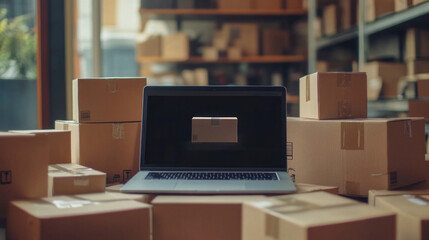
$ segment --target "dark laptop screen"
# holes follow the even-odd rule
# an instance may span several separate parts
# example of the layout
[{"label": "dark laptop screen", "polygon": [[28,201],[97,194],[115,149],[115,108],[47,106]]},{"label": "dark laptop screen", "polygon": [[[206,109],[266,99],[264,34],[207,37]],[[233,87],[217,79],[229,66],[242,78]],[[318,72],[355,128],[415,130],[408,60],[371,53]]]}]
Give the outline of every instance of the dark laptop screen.
[{"label": "dark laptop screen", "polygon": [[285,89],[281,87],[146,87],[145,92],[142,137],[142,169],[154,169],[168,167],[174,167],[190,169],[202,169],[209,168],[224,169],[229,168],[252,169],[286,169],[286,118]]}]

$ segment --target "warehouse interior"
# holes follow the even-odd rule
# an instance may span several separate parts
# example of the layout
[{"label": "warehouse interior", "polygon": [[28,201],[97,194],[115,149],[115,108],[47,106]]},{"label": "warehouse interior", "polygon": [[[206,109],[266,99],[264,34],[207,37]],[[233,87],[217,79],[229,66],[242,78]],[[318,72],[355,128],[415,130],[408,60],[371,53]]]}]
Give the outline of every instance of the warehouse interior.
[{"label": "warehouse interior", "polygon": [[[80,0],[2,0],[0,4],[0,239],[232,239],[343,239],[346,233],[349,239],[429,239],[429,17],[429,1],[425,0]],[[282,86],[286,88],[285,170],[296,186],[296,192],[285,194],[230,194],[192,194],[124,193],[123,186],[142,169],[145,133],[143,90],[146,86],[251,87]],[[241,131],[241,120],[227,116],[212,116],[204,133],[221,134]],[[169,147],[158,151],[174,156]],[[227,141],[240,141],[240,134]]]}]

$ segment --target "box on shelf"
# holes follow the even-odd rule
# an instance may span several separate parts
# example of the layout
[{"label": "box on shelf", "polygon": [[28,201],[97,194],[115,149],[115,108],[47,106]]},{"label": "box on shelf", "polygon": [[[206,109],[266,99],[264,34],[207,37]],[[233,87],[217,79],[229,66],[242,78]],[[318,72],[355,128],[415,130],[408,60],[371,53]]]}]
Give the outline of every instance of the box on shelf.
[{"label": "box on shelf", "polygon": [[398,94],[398,84],[401,76],[406,76],[406,65],[403,63],[374,62],[369,62],[371,63],[366,63],[364,67],[367,74],[368,81],[378,78],[382,80],[381,96],[385,98],[397,98]]},{"label": "box on shelf", "polygon": [[106,180],[106,174],[102,172],[81,165],[75,164],[55,164],[49,165],[48,174],[48,196],[66,195],[79,194],[101,192],[105,192]]},{"label": "box on shelf", "polygon": [[75,121],[71,120],[55,120],[55,129],[58,130],[68,130],[68,125],[69,123],[73,123]]},{"label": "box on shelf", "polygon": [[49,145],[49,164],[71,163],[71,135],[70,131],[66,130],[59,130],[48,129],[44,130],[12,130],[8,132],[40,135],[44,135],[47,137]]},{"label": "box on shelf", "polygon": [[395,0],[394,7],[395,5],[395,12],[406,10],[409,6],[412,6],[412,0]]},{"label": "box on shelf", "polygon": [[12,133],[0,132],[0,215],[0,219],[6,217],[7,208],[9,201],[28,198],[38,198],[47,196],[48,175],[49,153],[49,145],[47,136],[43,135]]},{"label": "box on shelf", "polygon": [[429,191],[425,195],[413,194],[408,194],[393,196],[388,196],[376,197],[375,208],[393,212],[397,213],[397,220],[396,235],[398,240],[421,239],[429,239]]},{"label": "box on shelf", "polygon": [[244,56],[259,56],[259,42],[258,25],[250,23],[225,23],[222,28],[223,34],[228,39],[233,43],[233,47],[237,47],[241,49]]},{"label": "box on shelf", "polygon": [[429,59],[429,44],[427,44],[427,39],[429,39],[429,30],[421,29],[411,28],[409,29],[408,29],[406,33],[405,52],[405,60],[409,61],[412,60],[425,59]]},{"label": "box on shelf", "polygon": [[137,57],[160,57],[162,54],[161,49],[161,45],[162,37],[159,35],[152,35],[141,41],[137,43]]},{"label": "box on shelf", "polygon": [[338,30],[339,18],[339,9],[337,5],[335,4],[331,4],[323,8],[323,31],[324,35],[330,35],[334,34],[339,31]]},{"label": "box on shelf", "polygon": [[282,0],[253,0],[253,8],[259,10],[278,10],[282,9]]},{"label": "box on shelf", "polygon": [[429,61],[425,60],[411,60],[406,63],[407,65],[407,75],[411,75],[420,74],[429,73]]},{"label": "box on shelf", "polygon": [[215,34],[214,38],[213,39],[213,47],[214,47],[219,50],[226,50],[228,48],[229,40],[226,36],[225,37],[221,31],[219,34]]},{"label": "box on shelf", "polygon": [[368,204],[371,206],[376,206],[376,201],[381,198],[384,197],[396,196],[407,195],[429,195],[429,189],[424,190],[424,189],[420,190],[371,190],[369,191],[368,200]]},{"label": "box on shelf", "polygon": [[284,5],[286,9],[302,9],[307,8],[306,3],[305,5],[306,0],[284,0]]},{"label": "box on shelf", "polygon": [[252,196],[158,196],[152,201],[153,209],[153,238],[159,240],[169,240],[173,239],[178,240],[199,239],[203,238],[207,240],[219,240],[217,239],[230,240],[241,239],[242,209],[242,204],[246,201],[254,201],[267,198],[265,196]]},{"label": "box on shelf", "polygon": [[340,18],[341,16],[340,26],[341,30],[345,30],[349,29],[353,27],[357,24],[357,0],[340,0],[339,4],[341,11]]},{"label": "box on shelf", "polygon": [[417,80],[417,96],[420,98],[429,98],[429,74],[427,77],[420,79]]},{"label": "box on shelf", "polygon": [[65,196],[60,196],[24,201],[11,201],[6,234],[8,239],[35,239],[39,240],[44,239],[80,239],[84,240],[101,239],[151,239],[151,206],[142,202],[131,200],[133,197],[131,193],[129,198],[126,194],[112,193],[99,193],[97,194],[88,194]]},{"label": "box on shelf", "polygon": [[203,49],[202,56],[205,61],[217,61],[219,58],[219,50],[217,48],[213,47],[204,47]]},{"label": "box on shelf", "polygon": [[139,171],[140,138],[141,122],[131,122],[129,123],[120,123],[76,124],[78,123],[68,125],[72,135],[72,162],[78,164],[92,168],[105,173],[107,178],[107,183],[120,183],[128,181],[131,177]]},{"label": "box on shelf", "polygon": [[395,10],[395,0],[365,0],[365,17],[367,22],[374,21],[375,19],[380,17],[394,12]]},{"label": "box on shelf", "polygon": [[319,73],[317,72],[300,78],[300,117],[318,119],[334,119],[357,118],[365,118],[367,115],[367,82],[365,73]]},{"label": "box on shelf", "polygon": [[424,119],[420,118],[361,119],[337,120],[314,120],[290,117],[287,121],[288,137],[288,147],[291,152],[287,162],[289,174],[295,174],[295,181],[299,183],[321,184],[331,186],[338,186],[340,194],[366,197],[370,189],[385,190],[394,189],[417,183],[426,179],[426,174],[429,170],[429,165],[425,163]]},{"label": "box on shelf", "polygon": [[242,10],[248,10],[253,8],[253,1],[255,0],[218,0],[217,3],[218,8],[220,9],[224,9],[231,10],[229,9]]},{"label": "box on shelf", "polygon": [[250,240],[289,239],[302,240],[325,239],[342,239],[357,240],[364,239],[373,240],[384,239],[395,240],[395,215],[390,212],[374,208],[350,199],[323,192],[317,192],[315,193],[297,194],[275,197],[266,198],[259,201],[247,202],[243,205],[243,239]]},{"label": "box on shelf", "polygon": [[408,116],[413,117],[423,117],[427,120],[429,120],[429,99],[419,99],[415,100],[408,100],[409,108]]},{"label": "box on shelf", "polygon": [[238,60],[242,58],[242,53],[240,48],[236,47],[229,47],[227,50],[227,58],[231,60]]},{"label": "box on shelf", "polygon": [[185,61],[189,59],[190,49],[188,36],[183,32],[177,32],[179,33],[172,34],[165,36],[162,37],[162,57],[167,60],[178,61]]},{"label": "box on shelf", "polygon": [[73,121],[84,123],[107,122],[120,122],[141,121],[142,115],[142,101],[143,89],[146,85],[146,78],[90,78],[84,79],[83,78],[73,80]]},{"label": "box on shelf", "polygon": [[289,31],[284,30],[272,29],[265,29],[267,30],[263,30],[262,35],[262,54],[265,55],[283,55],[287,53],[291,49],[290,44],[290,35]]}]

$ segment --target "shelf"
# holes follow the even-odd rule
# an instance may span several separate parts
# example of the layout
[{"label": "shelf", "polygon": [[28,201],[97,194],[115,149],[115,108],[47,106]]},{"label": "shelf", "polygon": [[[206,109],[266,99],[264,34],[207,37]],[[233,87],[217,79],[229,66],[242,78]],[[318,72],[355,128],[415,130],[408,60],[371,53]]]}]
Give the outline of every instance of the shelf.
[{"label": "shelf", "polygon": [[234,60],[229,59],[225,58],[219,58],[218,60],[214,61],[205,60],[201,57],[191,57],[187,60],[175,60],[165,59],[161,57],[138,57],[137,60],[138,63],[202,63],[200,64],[209,63],[295,63],[302,62],[306,61],[306,57],[303,55],[288,55],[284,56],[254,56],[244,57],[240,59]]},{"label": "shelf", "polygon": [[350,40],[357,39],[358,35],[358,29],[359,28],[355,27],[354,28],[347,30],[341,32],[333,35],[324,37],[321,39],[317,40],[316,45],[318,49],[324,48],[336,45],[337,44],[345,42]]},{"label": "shelf", "polygon": [[140,13],[143,14],[169,15],[263,15],[267,16],[272,15],[277,15],[281,16],[286,15],[305,15],[308,11],[305,9],[295,9],[273,10],[238,10],[232,9],[234,10],[222,9],[140,9]]}]

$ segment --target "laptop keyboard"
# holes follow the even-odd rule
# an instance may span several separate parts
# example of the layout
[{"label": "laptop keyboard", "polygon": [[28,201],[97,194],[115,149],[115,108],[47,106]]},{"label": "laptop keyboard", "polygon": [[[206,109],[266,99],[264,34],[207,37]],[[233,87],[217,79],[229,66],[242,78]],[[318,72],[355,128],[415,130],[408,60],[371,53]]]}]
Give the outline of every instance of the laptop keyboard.
[{"label": "laptop keyboard", "polygon": [[250,172],[252,173],[240,172],[224,172],[226,173],[220,172],[150,172],[145,179],[162,180],[278,180],[277,174],[273,173],[258,173]]}]

